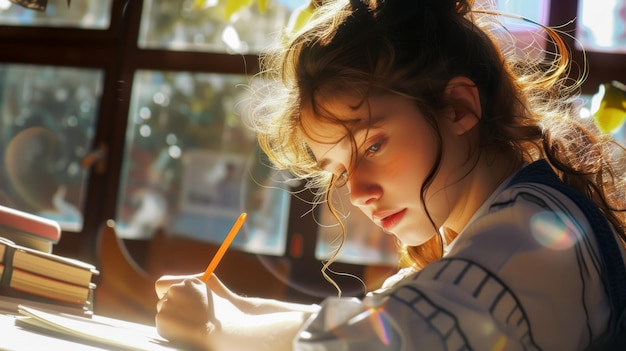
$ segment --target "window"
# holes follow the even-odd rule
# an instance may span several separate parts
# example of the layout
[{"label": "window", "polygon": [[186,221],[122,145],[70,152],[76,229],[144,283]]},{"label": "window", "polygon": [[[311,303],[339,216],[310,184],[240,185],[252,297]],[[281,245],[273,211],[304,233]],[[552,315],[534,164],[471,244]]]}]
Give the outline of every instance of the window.
[{"label": "window", "polygon": [[77,67],[68,62],[54,64],[40,60],[28,64],[26,57],[30,55],[43,57],[54,54],[41,43],[31,46],[12,46],[12,40],[22,44],[26,41],[22,33],[47,27],[79,28],[83,30],[103,30],[110,26],[111,0],[87,0],[70,8],[64,0],[51,0],[46,12],[30,10],[5,0],[0,0],[0,23],[6,45],[2,50],[15,55],[14,59],[3,60],[0,64],[0,102],[2,135],[0,142],[3,151],[0,178],[0,200],[2,204],[56,220],[65,231],[79,232],[83,230],[83,215],[86,203],[89,171],[87,162],[92,154],[104,86],[104,69],[97,67]]},{"label": "window", "polygon": [[150,239],[157,229],[219,244],[242,211],[250,212],[244,233],[236,237],[233,246],[257,253],[283,255],[285,246],[290,197],[270,169],[261,165],[255,135],[245,127],[235,106],[246,94],[241,85],[248,83],[245,75],[187,72],[173,72],[138,70],[135,74],[126,137],[126,149],[123,160],[116,218],[120,235],[125,238]]},{"label": "window", "polygon": [[591,1],[587,0],[579,0],[577,10],[579,20],[576,23],[576,47],[580,50],[584,48],[590,58],[590,65],[593,65],[592,59],[597,58],[599,53],[608,58],[614,59],[617,64],[617,69],[601,79],[594,79],[594,85],[590,86],[581,98],[582,110],[582,118],[592,118],[602,131],[610,135],[622,145],[626,145],[626,128],[623,124],[626,120],[626,77],[624,77],[623,58],[621,54],[626,53],[626,1],[620,0]]},{"label": "window", "polygon": [[[332,199],[334,208],[339,212],[347,232],[347,239],[337,258],[337,262],[343,262],[357,264],[396,266],[398,261],[398,248],[395,236],[385,233],[357,208],[351,205],[349,201],[349,193],[346,186],[336,190]],[[315,216],[319,225],[318,234],[318,239],[315,252],[318,259],[327,261],[337,248],[338,240],[342,236],[341,227],[326,205],[322,203],[319,207],[319,213]]]},{"label": "window", "polygon": [[304,0],[290,1],[266,1],[263,8],[256,4],[242,8],[235,12],[228,6],[235,2],[219,1],[173,1],[145,0],[138,42],[141,48],[156,48],[181,51],[219,52],[238,53],[258,53],[274,41],[274,34],[279,32],[288,21],[291,13],[295,7],[304,4]]},{"label": "window", "polygon": [[4,25],[15,25],[31,27],[61,27],[87,29],[100,30],[108,28],[110,24],[111,8],[112,0],[86,0],[76,1],[69,7],[66,0],[49,0],[45,11],[35,11],[15,4],[7,0],[0,0],[0,23]]},{"label": "window", "polygon": [[82,227],[82,214],[85,198],[86,171],[82,164],[90,149],[93,142],[98,107],[100,103],[103,77],[102,71],[95,69],[79,69],[38,65],[0,64],[0,104],[2,111],[0,147],[4,150],[0,178],[0,188],[3,204],[56,220],[66,230],[80,231]]},{"label": "window", "polygon": [[233,63],[233,74],[219,69],[209,70],[210,64],[206,65],[207,72],[189,71],[182,62],[182,70],[138,68],[134,74],[126,131],[125,150],[123,154],[115,218],[123,238],[150,239],[159,229],[171,235],[182,235],[219,244],[230,227],[243,210],[249,215],[241,234],[236,237],[233,247],[252,252],[271,255],[285,254],[290,197],[278,175],[259,163],[260,152],[256,146],[256,136],[250,133],[241,121],[241,114],[235,107],[245,96],[244,85],[248,84],[251,72],[246,62],[236,55],[251,53],[255,55],[275,40],[273,36],[288,22],[291,12],[304,2],[267,2],[265,9],[255,5],[232,11],[223,2],[209,1],[202,3],[190,1],[164,1],[146,0],[143,4],[137,42],[139,49],[186,53],[195,52],[200,58],[205,53],[217,53]]},{"label": "window", "polygon": [[579,20],[576,27],[576,36],[578,40],[578,46],[586,48],[584,50],[610,53],[626,53],[626,1],[620,0],[610,0],[600,1],[580,0],[578,8],[578,14]]}]

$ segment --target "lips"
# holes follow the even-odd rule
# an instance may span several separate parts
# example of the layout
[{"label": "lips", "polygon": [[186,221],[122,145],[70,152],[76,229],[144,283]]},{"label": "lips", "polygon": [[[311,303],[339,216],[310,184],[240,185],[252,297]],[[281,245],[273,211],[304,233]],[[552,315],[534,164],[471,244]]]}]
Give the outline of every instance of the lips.
[{"label": "lips", "polygon": [[397,212],[387,213],[378,213],[373,215],[374,220],[380,223],[380,225],[385,231],[389,231],[400,222],[406,213],[407,209],[403,209]]}]

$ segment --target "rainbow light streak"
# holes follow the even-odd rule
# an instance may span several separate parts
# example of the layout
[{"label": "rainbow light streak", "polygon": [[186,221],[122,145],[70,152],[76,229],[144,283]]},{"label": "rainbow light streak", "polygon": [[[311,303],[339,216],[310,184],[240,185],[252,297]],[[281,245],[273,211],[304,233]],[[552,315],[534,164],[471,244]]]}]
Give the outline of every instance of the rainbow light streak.
[{"label": "rainbow light streak", "polygon": [[496,343],[492,349],[494,351],[500,351],[505,349],[506,345],[506,337],[503,336],[499,338]]},{"label": "rainbow light streak", "polygon": [[388,330],[389,326],[384,318],[383,313],[384,309],[380,307],[376,308],[370,307],[370,321],[374,330],[375,330],[376,334],[381,342],[385,345],[389,345],[390,343]]},{"label": "rainbow light streak", "polygon": [[571,248],[575,244],[577,240],[574,229],[570,221],[564,222],[556,213],[550,212],[541,212],[531,218],[531,231],[534,237],[538,242],[546,247],[556,250],[563,250]]}]

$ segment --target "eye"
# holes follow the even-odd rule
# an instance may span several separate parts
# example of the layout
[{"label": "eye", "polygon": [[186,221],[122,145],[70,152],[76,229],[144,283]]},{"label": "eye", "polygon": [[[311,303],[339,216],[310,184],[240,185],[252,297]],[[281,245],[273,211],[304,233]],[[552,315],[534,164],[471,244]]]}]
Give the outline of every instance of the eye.
[{"label": "eye", "polygon": [[364,156],[373,155],[381,151],[384,147],[388,139],[385,135],[380,135],[370,142],[365,144],[370,146],[364,149],[363,154],[364,152]]},{"label": "eye", "polygon": [[382,145],[382,142],[376,142],[367,148],[366,151],[367,154],[372,154],[377,152],[381,149]]},{"label": "eye", "polygon": [[348,180],[348,174],[347,170],[345,170],[338,174],[334,174],[332,178],[331,183],[334,188],[340,188],[346,185]]}]

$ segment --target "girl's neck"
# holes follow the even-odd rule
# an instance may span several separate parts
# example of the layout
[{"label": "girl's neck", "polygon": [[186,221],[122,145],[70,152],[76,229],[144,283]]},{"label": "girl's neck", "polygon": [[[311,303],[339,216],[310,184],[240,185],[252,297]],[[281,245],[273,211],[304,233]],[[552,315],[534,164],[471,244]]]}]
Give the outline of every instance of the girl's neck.
[{"label": "girl's neck", "polygon": [[464,180],[462,186],[467,190],[462,198],[455,204],[450,216],[451,220],[448,221],[442,226],[441,231],[446,233],[446,237],[455,237],[467,225],[471,218],[481,206],[505,180],[522,166],[521,162],[516,162],[514,157],[498,150],[485,150],[481,155],[472,170]]}]

